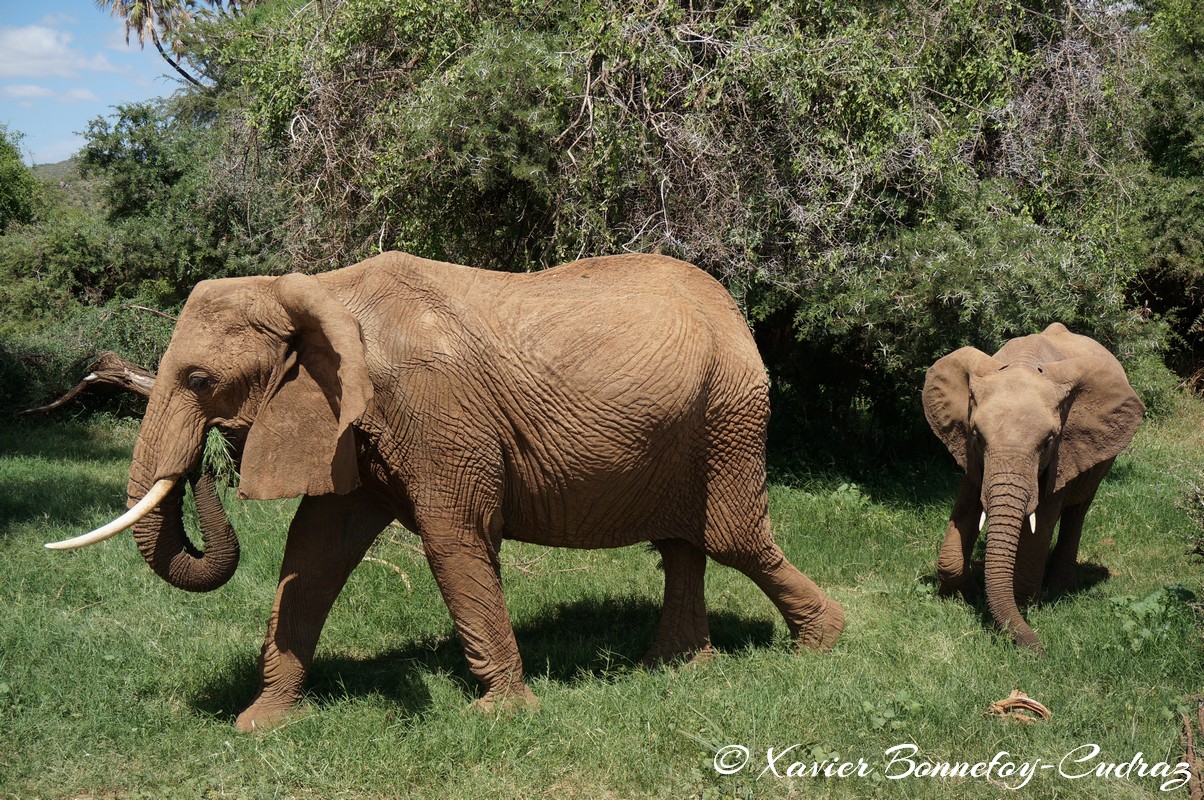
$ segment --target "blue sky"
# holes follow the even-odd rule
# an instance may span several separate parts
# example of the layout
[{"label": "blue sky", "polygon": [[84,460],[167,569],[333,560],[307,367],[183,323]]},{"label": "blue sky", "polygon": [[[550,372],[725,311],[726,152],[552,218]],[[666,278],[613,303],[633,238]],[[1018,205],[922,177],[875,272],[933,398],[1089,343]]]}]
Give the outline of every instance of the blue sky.
[{"label": "blue sky", "polygon": [[169,76],[175,74],[148,40],[145,50],[140,49],[135,35],[127,46],[122,23],[97,7],[91,0],[0,0],[0,123],[25,135],[22,145],[28,163],[50,163],[66,159],[84,144],[80,133],[94,117],[111,114],[115,105],[170,95],[179,83]]}]

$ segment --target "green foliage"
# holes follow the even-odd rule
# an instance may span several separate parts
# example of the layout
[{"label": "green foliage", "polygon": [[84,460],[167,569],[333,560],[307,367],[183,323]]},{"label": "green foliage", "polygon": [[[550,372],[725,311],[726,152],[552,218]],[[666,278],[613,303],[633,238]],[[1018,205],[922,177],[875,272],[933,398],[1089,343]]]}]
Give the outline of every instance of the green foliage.
[{"label": "green foliage", "polygon": [[34,208],[34,195],[38,184],[36,179],[24,163],[20,150],[21,133],[9,131],[6,126],[0,124],[0,235],[4,234],[10,222],[26,222],[32,217]]},{"label": "green foliage", "polygon": [[163,205],[173,187],[187,171],[188,151],[179,138],[179,131],[165,111],[164,104],[136,103],[118,107],[113,121],[103,117],[96,118],[89,123],[85,136],[87,141],[80,155],[80,167],[82,175],[102,174],[105,178],[103,191],[110,219],[115,220],[144,215],[154,207]]},{"label": "green foliage", "polygon": [[888,695],[883,699],[875,703],[868,700],[862,702],[862,708],[869,716],[871,727],[876,730],[900,730],[906,728],[906,721],[909,716],[919,713],[922,709],[922,704],[913,698],[908,690],[899,690]]},{"label": "green foliage", "polygon": [[277,233],[272,204],[242,184],[234,188],[235,174],[254,173],[245,162],[231,163],[215,149],[220,132],[210,103],[185,97],[176,101],[120,106],[112,119],[94,119],[78,162],[83,179],[60,176],[67,189],[48,188],[35,220],[12,227],[0,240],[0,369],[6,379],[0,389],[0,408],[39,406],[79,380],[81,367],[101,350],[110,349],[153,371],[170,337],[172,322],[137,307],[169,312],[178,308],[198,280],[279,270],[279,261],[270,252]]},{"label": "green foliage", "polygon": [[996,348],[1005,337],[1061,321],[1124,351],[1158,350],[1164,330],[1132,312],[1127,294],[1140,266],[1134,233],[1118,225],[1138,196],[1135,86],[1127,69],[1133,30],[1118,16],[1055,4],[966,0],[952,4],[706,3],[420,2],[341,0],[322,19],[289,2],[268,3],[211,39],[224,82],[248,123],[227,146],[255,148],[277,165],[289,199],[284,241],[293,262],[324,269],[394,246],[430,257],[501,269],[535,269],[580,256],[629,250],[666,252],[697,263],[722,279],[762,334],[783,343],[768,359],[777,386],[830,422],[861,413],[872,428],[917,416],[916,379],[933,359],[964,343]]},{"label": "green foliage", "polygon": [[797,428],[842,429],[870,448],[923,431],[917,400],[923,370],[937,357],[967,343],[992,351],[1008,338],[1060,321],[1118,351],[1151,411],[1172,407],[1173,379],[1158,365],[1170,345],[1175,367],[1188,372],[1201,328],[1199,173],[1200,10],[1186,0],[1155,0],[1120,10],[1062,0],[836,3],[796,0],[690,3],[515,0],[395,2],[391,0],[271,1],[197,13],[172,31],[173,43],[213,84],[161,103],[129,105],[91,125],[80,164],[95,181],[101,206],[48,207],[41,221],[0,246],[0,303],[22,321],[61,319],[70,309],[137,297],[169,310],[203,277],[335,268],[388,248],[495,269],[536,270],[576,257],[626,251],[663,252],[697,263],[724,282],[756,330],[783,411]]},{"label": "green foliage", "polygon": [[1131,595],[1124,595],[1110,598],[1114,614],[1119,620],[1118,630],[1129,650],[1139,651],[1147,647],[1161,646],[1179,622],[1188,612],[1185,604],[1195,599],[1195,594],[1181,586],[1176,585],[1155,590],[1141,598]]},{"label": "green foliage", "polygon": [[1141,122],[1149,173],[1145,179],[1137,225],[1145,263],[1135,294],[1137,300],[1151,310],[1165,315],[1172,322],[1172,362],[1185,376],[1194,373],[1197,381],[1204,372],[1204,60],[1204,7],[1189,0],[1149,0],[1140,4],[1150,17],[1150,67],[1142,72],[1143,104]]}]

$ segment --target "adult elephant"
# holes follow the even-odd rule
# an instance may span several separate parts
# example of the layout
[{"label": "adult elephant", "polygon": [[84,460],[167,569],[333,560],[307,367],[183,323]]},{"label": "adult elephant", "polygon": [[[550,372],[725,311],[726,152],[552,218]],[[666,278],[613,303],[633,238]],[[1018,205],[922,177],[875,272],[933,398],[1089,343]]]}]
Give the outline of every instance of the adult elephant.
[{"label": "adult elephant", "polygon": [[[967,346],[941,358],[928,370],[922,398],[929,425],[965,471],[938,560],[938,577],[945,592],[970,590],[970,556],[981,528],[989,520],[985,566],[987,606],[997,626],[1011,633],[1016,643],[1043,652],[1039,639],[1020,614],[1017,604],[1032,600],[1044,585],[1054,591],[1072,588],[1083,521],[1100,483],[1115,459],[1133,437],[1145,411],[1116,358],[1100,344],[1055,322],[1039,334],[1011,339],[993,357]],[[1052,555],[1048,548],[1060,519],[1060,531]]]},{"label": "adult elephant", "polygon": [[178,588],[206,592],[228,581],[238,563],[238,543],[207,475],[195,482],[205,552],[198,552],[185,536],[181,519],[182,478],[198,473],[207,430],[216,426],[236,445],[242,498],[267,499],[304,495],[289,531],[277,593],[261,658],[262,688],[236,722],[243,731],[277,723],[297,701],[321,630],[335,598],[377,534],[394,518],[419,535],[473,673],[486,689],[478,706],[532,702],[501,590],[498,547],[505,538],[556,546],[604,549],[650,540],[663,557],[665,598],[660,628],[647,660],[664,661],[710,649],[702,586],[706,555],[746,573],[774,602],[799,645],[822,650],[831,646],[843,629],[843,609],[789,563],[771,537],[765,482],[767,377],[746,324],[724,287],[697,268],[671,258],[637,255],[587,259],[534,274],[503,274],[388,253],[328,274],[210,280],[198,285],[185,305],[158,374],[135,448],[128,486],[131,511],[108,527],[56,546],[74,546],[104,538],[132,522],[137,545],[154,571]]}]

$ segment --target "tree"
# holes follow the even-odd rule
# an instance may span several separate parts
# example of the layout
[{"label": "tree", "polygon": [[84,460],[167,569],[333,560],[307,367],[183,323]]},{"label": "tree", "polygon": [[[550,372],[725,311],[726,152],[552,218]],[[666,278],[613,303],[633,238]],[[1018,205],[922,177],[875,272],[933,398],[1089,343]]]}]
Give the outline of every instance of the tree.
[{"label": "tree", "polygon": [[[145,40],[149,37],[164,60],[189,83],[198,87],[203,86],[199,81],[180,66],[179,62],[164,49],[161,39],[176,40],[179,32],[193,17],[188,0],[96,0],[97,7],[107,11],[124,22],[127,45],[132,31],[136,33],[140,47],[145,47]],[[215,6],[221,8],[221,0],[216,0]]]},{"label": "tree", "polygon": [[1145,182],[1144,206],[1137,218],[1146,262],[1135,294],[1139,303],[1170,321],[1173,333],[1169,361],[1185,376],[1204,384],[1204,60],[1204,8],[1190,0],[1148,0],[1139,4],[1147,15],[1152,57],[1144,72],[1143,140],[1149,173]]},{"label": "tree", "polygon": [[9,222],[25,222],[31,219],[33,212],[33,198],[37,185],[37,180],[23,162],[19,147],[22,134],[15,132],[9,132],[5,126],[0,125],[0,234],[4,233]]}]

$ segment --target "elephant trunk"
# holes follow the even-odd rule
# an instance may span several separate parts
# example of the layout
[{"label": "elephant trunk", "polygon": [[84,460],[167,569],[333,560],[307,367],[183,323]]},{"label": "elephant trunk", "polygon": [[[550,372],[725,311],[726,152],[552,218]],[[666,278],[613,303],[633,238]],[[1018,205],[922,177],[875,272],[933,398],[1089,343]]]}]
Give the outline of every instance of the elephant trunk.
[{"label": "elephant trunk", "polygon": [[1029,482],[1019,474],[988,472],[984,482],[983,503],[989,523],[985,557],[985,585],[988,608],[996,624],[1011,634],[1016,644],[1043,653],[1044,648],[1037,636],[1021,615],[1015,598],[1015,573],[1022,532],[1026,517],[1031,513],[1030,505],[1036,498],[1035,481]]},{"label": "elephant trunk", "polygon": [[[239,559],[239,542],[218,497],[213,476],[202,470],[198,478],[188,478],[193,485],[203,549],[199,550],[192,544],[184,528],[183,515],[184,481],[178,481],[161,503],[133,526],[133,536],[142,555],[154,572],[172,585],[185,590],[199,592],[210,591],[224,585],[234,573]],[[141,498],[157,478],[187,475],[200,463],[204,439],[204,424],[197,424],[197,432],[174,459],[155,456],[163,450],[153,444],[154,438],[140,436],[134,455],[127,492],[132,503]]]}]

